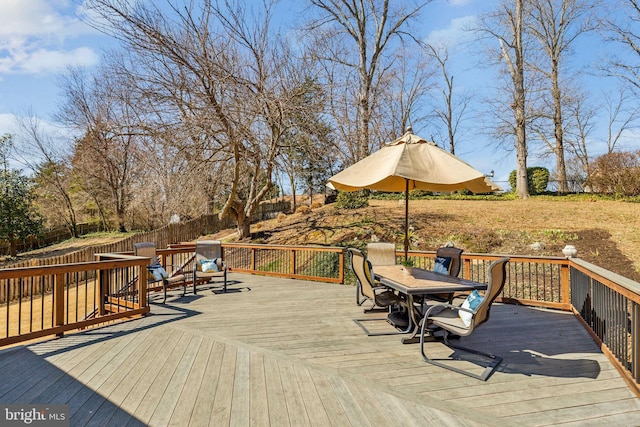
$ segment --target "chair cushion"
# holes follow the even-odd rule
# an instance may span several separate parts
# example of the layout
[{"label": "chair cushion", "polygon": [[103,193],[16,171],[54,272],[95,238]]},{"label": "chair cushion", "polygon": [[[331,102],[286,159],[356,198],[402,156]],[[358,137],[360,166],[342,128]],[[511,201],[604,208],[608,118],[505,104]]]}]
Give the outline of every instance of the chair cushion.
[{"label": "chair cushion", "polygon": [[469,327],[466,326],[458,314],[458,310],[455,310],[447,308],[436,314],[429,316],[428,322],[435,328],[443,328],[457,335],[464,336],[469,335]]},{"label": "chair cushion", "polygon": [[159,264],[153,264],[148,266],[148,270],[151,274],[154,280],[156,281],[160,281],[169,276],[165,269]]},{"label": "chair cushion", "polygon": [[434,264],[433,271],[439,273],[448,275],[450,270],[451,264],[451,257],[447,257],[437,256],[435,259]]},{"label": "chair cushion", "polygon": [[200,263],[202,272],[206,273],[219,272],[220,270],[218,263],[218,260],[219,259],[215,258],[210,260],[204,259],[200,260]]},{"label": "chair cushion", "polygon": [[[461,306],[462,308],[466,308],[475,311],[482,301],[483,297],[479,293],[477,290],[474,290],[465,300]],[[459,316],[462,320],[466,326],[471,326],[472,314],[468,312],[460,310],[459,312]]]}]

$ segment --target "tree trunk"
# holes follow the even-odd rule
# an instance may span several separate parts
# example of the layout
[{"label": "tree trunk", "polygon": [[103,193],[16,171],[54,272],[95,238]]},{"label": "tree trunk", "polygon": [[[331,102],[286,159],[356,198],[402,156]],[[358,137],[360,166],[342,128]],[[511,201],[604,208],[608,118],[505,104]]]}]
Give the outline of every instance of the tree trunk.
[{"label": "tree trunk", "polygon": [[16,257],[17,255],[17,242],[12,232],[8,234],[7,239],[9,241],[10,247],[10,256],[12,257]]},{"label": "tree trunk", "polygon": [[251,236],[250,229],[251,221],[242,213],[236,218],[237,226],[238,240],[242,240]]},{"label": "tree trunk", "polygon": [[517,0],[514,33],[515,69],[513,73],[515,100],[514,98],[514,113],[516,124],[516,140],[517,174],[516,184],[518,197],[524,199],[529,197],[529,192],[527,176],[527,155],[526,130],[525,88],[524,83],[524,49],[522,40],[523,30],[523,0]]},{"label": "tree trunk", "polygon": [[568,191],[563,140],[563,131],[561,91],[559,85],[559,67],[557,61],[553,61],[552,68],[552,91],[554,107],[554,125],[555,147],[556,163],[558,187],[558,194],[566,194]]},{"label": "tree trunk", "polygon": [[291,211],[294,212],[295,212],[296,206],[296,196],[295,183],[295,179],[293,175],[291,175],[289,176],[290,180],[290,185],[292,190],[292,194]]}]

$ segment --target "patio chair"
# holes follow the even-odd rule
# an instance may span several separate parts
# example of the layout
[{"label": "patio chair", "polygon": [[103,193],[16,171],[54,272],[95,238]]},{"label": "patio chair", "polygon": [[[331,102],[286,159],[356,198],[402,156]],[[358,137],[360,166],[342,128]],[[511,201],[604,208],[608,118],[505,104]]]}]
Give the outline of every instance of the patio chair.
[{"label": "patio chair", "polygon": [[223,277],[223,292],[227,292],[227,267],[222,257],[222,249],[221,242],[217,240],[202,240],[196,242],[193,275],[193,291],[195,295],[197,292],[196,286],[198,282],[203,283],[209,283],[213,277]]},{"label": "patio chair", "polygon": [[396,248],[394,243],[382,242],[373,242],[368,244],[367,245],[367,258],[371,263],[374,267],[380,265],[396,265]]},{"label": "patio chair", "polygon": [[[367,259],[371,262],[372,266],[389,265],[396,265],[396,249],[394,243],[382,242],[372,242],[367,245]],[[357,289],[357,294],[358,306],[369,298],[363,298],[360,292],[360,286]],[[377,282],[375,282],[376,287],[381,285]]]},{"label": "patio chair", "polygon": [[182,284],[183,288],[183,297],[186,293],[186,277],[183,273],[181,267],[175,270],[171,276],[164,269],[160,263],[156,251],[156,245],[152,242],[142,242],[134,244],[134,256],[149,257],[149,264],[147,267],[147,286],[162,283],[163,295],[162,305],[166,302],[167,294],[167,289],[173,285]]},{"label": "patio chair", "polygon": [[[496,298],[501,292],[504,286],[506,278],[506,264],[510,259],[506,257],[495,261],[488,267],[488,285],[483,298],[478,298],[477,290],[471,294],[460,307],[450,304],[437,304],[432,306],[427,310],[421,323],[420,342],[420,351],[425,362],[441,367],[478,379],[485,381],[490,377],[502,360],[499,356],[452,344],[449,340],[450,333],[459,337],[469,335],[481,325],[489,320],[491,306]],[[432,332],[434,328],[443,330],[443,341],[446,346],[459,351],[474,354],[486,359],[486,367],[480,375],[464,370],[441,362],[447,360],[462,360],[461,355],[453,354],[451,358],[445,359],[434,359],[427,356],[424,350],[425,332]]]},{"label": "patio chair", "polygon": [[[459,275],[462,263],[461,260],[461,255],[464,250],[451,246],[445,246],[437,249],[436,252],[436,257],[434,261],[434,271],[451,276],[456,277]],[[434,294],[429,296],[429,299],[440,302],[447,302],[451,304],[454,294]]]},{"label": "patio chair", "polygon": [[[454,247],[441,247],[436,250],[436,261],[439,261],[439,258],[444,260],[444,264],[440,264],[447,270],[447,274],[451,276],[457,277],[460,272],[462,263],[461,262],[461,255],[464,250]],[[434,265],[434,272],[436,269],[437,265]]]},{"label": "patio chair", "polygon": [[[391,307],[397,304],[404,305],[402,298],[384,286],[374,284],[372,265],[370,261],[364,257],[363,253],[360,250],[353,248],[348,249],[351,255],[351,266],[357,281],[357,295],[359,300],[360,292],[363,296],[364,300],[358,302],[358,306],[368,300],[374,304],[370,309],[364,309],[365,314],[378,308],[387,308],[391,313]],[[354,319],[354,322],[360,326],[369,336],[394,334],[400,332],[394,332],[372,333],[361,323],[369,321],[384,321],[388,318],[379,318]],[[400,333],[405,333],[408,331],[404,331]]]}]

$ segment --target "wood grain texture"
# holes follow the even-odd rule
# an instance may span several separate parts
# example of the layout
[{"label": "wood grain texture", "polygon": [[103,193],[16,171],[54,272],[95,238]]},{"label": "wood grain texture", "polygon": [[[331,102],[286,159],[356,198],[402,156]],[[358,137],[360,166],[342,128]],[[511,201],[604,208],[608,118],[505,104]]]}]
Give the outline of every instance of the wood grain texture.
[{"label": "wood grain texture", "polygon": [[[402,345],[399,335],[367,337],[352,319],[363,317],[362,308],[354,305],[354,288],[340,285],[231,274],[228,288],[242,290],[221,295],[217,286],[203,287],[197,296],[180,296],[180,290],[171,291],[166,305],[153,305],[152,314],[144,318],[29,345],[0,351],[0,403],[68,403],[72,425],[187,425],[191,426],[248,425],[298,426],[493,425],[640,425],[640,403],[571,313],[498,304],[493,307],[490,321],[460,343],[504,356],[504,362],[486,383],[422,362],[417,345]],[[425,345],[429,355],[448,357],[452,351],[436,342]],[[376,322],[375,328],[391,330],[387,322]]]}]

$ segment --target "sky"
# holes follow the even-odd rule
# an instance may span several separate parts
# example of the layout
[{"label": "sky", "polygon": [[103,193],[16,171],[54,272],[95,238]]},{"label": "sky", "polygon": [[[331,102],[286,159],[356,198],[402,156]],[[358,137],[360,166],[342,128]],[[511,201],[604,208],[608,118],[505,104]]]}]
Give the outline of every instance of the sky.
[{"label": "sky", "polygon": [[[91,28],[79,18],[83,13],[80,0],[0,0],[0,16],[2,20],[0,27],[0,134],[15,133],[15,117],[32,113],[44,121],[50,120],[61,100],[58,85],[59,76],[69,66],[81,66],[92,67],[99,64],[102,50],[117,46],[115,41]],[[475,36],[464,29],[473,25],[478,14],[493,9],[499,0],[435,0],[424,9],[420,21],[414,27],[424,32],[420,37],[428,41],[446,43],[449,49],[459,88],[473,92],[477,100],[492,88],[493,71],[481,66],[481,57],[470,52],[465,42]],[[504,185],[510,171],[515,168],[514,156],[491,149],[491,141],[473,128],[478,119],[477,112],[470,111],[466,127],[460,130],[461,142],[456,150],[456,154],[478,169],[488,174],[491,170],[495,170],[495,180]],[[592,61],[599,55],[592,39],[586,38],[575,50],[575,66],[579,68],[582,61]],[[611,84],[601,77],[587,77],[591,89],[598,90]],[[279,10],[285,13],[301,4],[300,0],[285,0]],[[529,166],[538,165],[543,161],[530,159]]]}]

